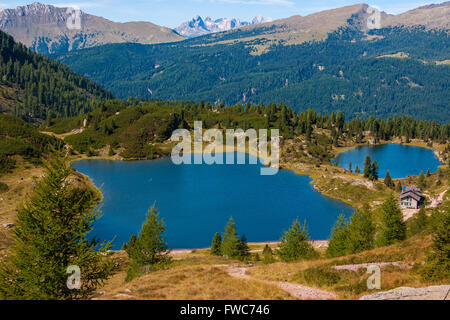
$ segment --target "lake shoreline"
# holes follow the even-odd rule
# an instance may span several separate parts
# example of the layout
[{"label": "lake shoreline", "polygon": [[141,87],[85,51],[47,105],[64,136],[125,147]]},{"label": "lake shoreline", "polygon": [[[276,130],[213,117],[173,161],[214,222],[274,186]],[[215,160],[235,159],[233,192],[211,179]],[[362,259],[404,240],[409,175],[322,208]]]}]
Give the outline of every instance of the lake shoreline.
[{"label": "lake shoreline", "polygon": [[[323,172],[323,168],[314,168],[311,166],[305,170],[298,169],[288,163],[283,163],[279,170],[287,170],[291,171],[297,175],[302,175],[310,177],[312,179],[311,184],[315,191],[331,199],[334,199],[349,205],[355,208],[359,207],[352,202],[324,191],[316,185],[317,176]],[[84,155],[72,158],[70,162],[72,163],[84,160],[97,160],[118,161],[122,161],[126,162],[131,161],[142,161],[146,159],[125,160],[118,158],[118,156],[110,157],[112,156],[102,156],[88,157]],[[363,146],[367,146],[369,144],[366,143],[362,144],[356,144],[352,146],[338,148],[334,150],[335,159],[341,153]],[[87,178],[92,187],[96,189],[101,195],[100,204],[103,200],[103,192],[97,187],[89,176],[77,171],[78,172]],[[417,143],[411,144],[407,144],[396,142],[384,141],[372,146],[389,144],[390,143],[401,144],[406,146],[410,145],[420,147],[425,147]],[[326,168],[331,167],[342,169],[330,163],[321,166]],[[429,147],[425,149],[433,150],[436,156],[439,151],[434,148]],[[200,250],[195,248],[184,248],[182,249],[174,249],[177,250]],[[272,243],[275,241],[262,241],[257,244]],[[157,159],[147,160],[150,161],[168,158],[169,157],[161,157]],[[256,155],[250,153],[246,151],[245,153],[254,156]],[[357,179],[358,175],[353,178]],[[257,159],[261,161],[261,157]],[[225,151],[221,153],[227,153]]]}]

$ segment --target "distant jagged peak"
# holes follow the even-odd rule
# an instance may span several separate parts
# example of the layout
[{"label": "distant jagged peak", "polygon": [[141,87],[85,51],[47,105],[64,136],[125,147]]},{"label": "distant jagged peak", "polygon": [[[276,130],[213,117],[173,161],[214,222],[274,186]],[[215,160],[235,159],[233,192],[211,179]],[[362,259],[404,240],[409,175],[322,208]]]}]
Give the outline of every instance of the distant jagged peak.
[{"label": "distant jagged peak", "polygon": [[204,20],[198,15],[189,21],[183,23],[175,29],[179,34],[190,38],[200,36],[211,33],[221,32],[230,30],[238,28],[272,21],[272,18],[265,18],[260,15],[255,16],[251,22],[242,21],[238,18],[221,18],[214,20],[208,15]]}]

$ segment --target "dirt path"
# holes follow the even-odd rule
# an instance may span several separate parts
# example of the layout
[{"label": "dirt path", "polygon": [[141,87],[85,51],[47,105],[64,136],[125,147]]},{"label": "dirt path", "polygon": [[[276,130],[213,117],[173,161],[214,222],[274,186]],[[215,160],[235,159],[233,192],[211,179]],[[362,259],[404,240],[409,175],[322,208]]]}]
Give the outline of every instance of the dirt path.
[{"label": "dirt path", "polygon": [[225,270],[230,276],[243,279],[257,281],[262,282],[268,284],[274,285],[291,294],[292,296],[301,300],[334,300],[339,298],[333,293],[327,291],[306,286],[294,283],[277,281],[262,280],[253,278],[245,273],[246,271],[252,267],[240,266],[232,266],[225,269]]},{"label": "dirt path", "polygon": [[431,198],[431,204],[426,208],[435,208],[442,204],[444,196],[447,192],[449,190],[446,190],[439,194],[440,195],[436,198]]}]

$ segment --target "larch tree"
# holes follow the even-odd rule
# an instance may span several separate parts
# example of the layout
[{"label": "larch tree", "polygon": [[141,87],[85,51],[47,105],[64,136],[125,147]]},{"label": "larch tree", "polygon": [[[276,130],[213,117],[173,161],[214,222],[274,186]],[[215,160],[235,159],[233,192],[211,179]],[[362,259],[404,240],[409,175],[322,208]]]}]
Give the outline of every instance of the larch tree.
[{"label": "larch tree", "polygon": [[375,234],[376,228],[372,218],[372,214],[367,206],[361,210],[356,210],[353,214],[350,220],[348,227],[347,252],[352,253],[356,253],[367,250],[373,249],[374,247]]},{"label": "larch tree", "polygon": [[241,243],[236,230],[236,226],[234,221],[231,216],[230,219],[225,228],[222,239],[222,244],[221,248],[222,250],[222,254],[230,258],[234,258],[239,257],[240,253],[240,245]]},{"label": "larch tree", "polygon": [[110,243],[102,243],[96,238],[87,237],[93,228],[93,224],[101,217],[101,213],[96,207],[100,199],[96,193],[78,184],[72,176],[73,172],[68,160],[59,151],[55,151],[53,157],[44,166],[46,172],[40,181],[35,180],[35,186],[32,196],[19,208],[14,235],[16,241],[8,263],[1,265],[0,270],[0,299],[42,300],[88,299],[111,273],[113,266],[111,260],[102,254],[110,248]]},{"label": "larch tree", "polygon": [[312,246],[309,242],[309,237],[306,225],[306,221],[302,226],[297,219],[293,224],[289,230],[285,232],[281,239],[277,253],[280,258],[285,262],[296,261],[314,256],[315,256],[316,252]]},{"label": "larch tree", "polygon": [[387,246],[399,241],[406,239],[406,225],[403,219],[403,214],[399,207],[397,202],[392,193],[382,205],[382,212],[381,223],[379,233],[376,242],[378,246]]},{"label": "larch tree", "polygon": [[326,253],[327,257],[336,257],[341,256],[347,254],[348,232],[348,224],[346,218],[344,214],[340,214],[336,223],[333,227],[328,246]]},{"label": "larch tree", "polygon": [[146,220],[142,226],[141,230],[138,235],[134,245],[128,247],[127,252],[131,260],[127,276],[127,280],[130,280],[135,277],[148,270],[155,269],[171,261],[170,252],[164,233],[165,231],[165,227],[164,222],[160,219],[159,214],[154,205],[148,210]]}]

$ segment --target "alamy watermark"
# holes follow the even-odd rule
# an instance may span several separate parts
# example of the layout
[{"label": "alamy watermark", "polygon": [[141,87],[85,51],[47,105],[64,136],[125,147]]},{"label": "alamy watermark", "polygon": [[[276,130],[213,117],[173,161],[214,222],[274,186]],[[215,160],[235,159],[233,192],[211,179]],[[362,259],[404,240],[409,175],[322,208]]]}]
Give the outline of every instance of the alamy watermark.
[{"label": "alamy watermark", "polygon": [[68,15],[66,23],[67,28],[70,30],[81,30],[82,26],[81,11],[79,8],[74,7],[71,7],[67,8],[66,13]]},{"label": "alamy watermark", "polygon": [[367,283],[367,288],[370,290],[381,289],[381,270],[379,266],[377,265],[370,265],[367,269],[367,273],[372,275],[367,279],[366,285]]},{"label": "alamy watermark", "polygon": [[81,270],[79,266],[75,265],[72,265],[67,268],[66,273],[70,275],[68,276],[66,284],[68,289],[71,290],[80,290],[81,288]]},{"label": "alamy watermark", "polygon": [[380,29],[381,27],[381,13],[380,9],[376,6],[369,6],[366,10],[366,11],[369,15],[368,19],[367,20],[367,27],[369,30],[374,29]]},{"label": "alamy watermark", "polygon": [[[184,164],[224,164],[225,157],[225,164],[246,164],[246,152],[255,157],[249,157],[249,164],[257,164],[259,159],[260,163],[266,165],[260,169],[260,175],[274,175],[278,173],[280,161],[280,140],[279,129],[270,129],[270,146],[268,142],[268,129],[260,129],[258,132],[254,129],[249,129],[245,131],[241,129],[228,129],[224,132],[226,137],[224,142],[223,131],[216,129],[210,129],[203,131],[202,121],[194,121],[194,135],[193,140],[190,132],[186,129],[178,129],[173,132],[170,140],[174,142],[180,142],[172,149],[171,158],[173,163],[177,165]],[[203,142],[210,142],[204,149]],[[235,151],[239,152],[235,158]]]}]

